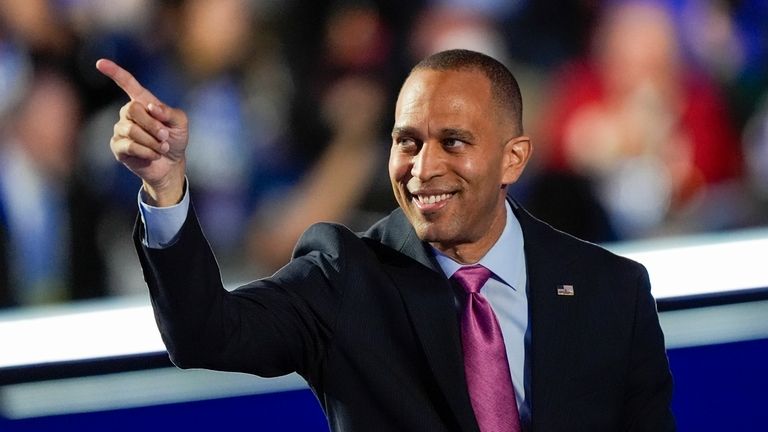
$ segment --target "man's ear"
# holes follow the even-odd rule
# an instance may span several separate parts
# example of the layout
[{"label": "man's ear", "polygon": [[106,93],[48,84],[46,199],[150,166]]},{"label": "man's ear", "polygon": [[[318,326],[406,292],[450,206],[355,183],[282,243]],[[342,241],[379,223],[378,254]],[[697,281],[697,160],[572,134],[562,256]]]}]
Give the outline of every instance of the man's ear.
[{"label": "man's ear", "polygon": [[531,141],[529,137],[523,135],[509,140],[504,145],[503,161],[504,163],[502,177],[502,184],[508,185],[516,182],[522,174],[531,156],[533,149]]}]

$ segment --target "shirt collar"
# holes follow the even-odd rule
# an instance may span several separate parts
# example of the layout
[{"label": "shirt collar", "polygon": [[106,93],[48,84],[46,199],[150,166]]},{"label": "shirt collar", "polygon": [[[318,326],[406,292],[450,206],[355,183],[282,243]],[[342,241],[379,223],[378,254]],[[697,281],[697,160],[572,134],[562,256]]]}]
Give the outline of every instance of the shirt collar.
[{"label": "shirt collar", "polygon": [[[506,222],[505,227],[500,237],[487,253],[477,262],[493,272],[493,277],[514,289],[523,288],[523,277],[525,273],[525,259],[523,249],[524,244],[521,226],[510,206],[509,202],[505,200],[506,216]],[[463,265],[458,263],[435,248],[431,247],[437,261],[446,276],[450,278]]]}]

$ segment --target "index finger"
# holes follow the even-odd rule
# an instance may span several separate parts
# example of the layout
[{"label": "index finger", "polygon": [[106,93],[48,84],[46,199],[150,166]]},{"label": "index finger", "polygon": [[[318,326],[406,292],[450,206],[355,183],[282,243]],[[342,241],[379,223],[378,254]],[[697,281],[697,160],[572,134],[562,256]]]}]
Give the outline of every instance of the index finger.
[{"label": "index finger", "polygon": [[133,100],[139,101],[146,106],[151,103],[160,104],[160,101],[148,90],[143,87],[133,75],[112,61],[105,59],[99,59],[96,64],[96,68],[103,74],[111,79]]}]

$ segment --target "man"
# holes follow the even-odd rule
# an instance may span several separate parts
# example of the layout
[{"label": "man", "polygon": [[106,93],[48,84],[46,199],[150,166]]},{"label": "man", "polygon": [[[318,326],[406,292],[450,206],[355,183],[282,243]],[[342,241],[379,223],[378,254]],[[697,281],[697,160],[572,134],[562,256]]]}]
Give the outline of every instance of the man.
[{"label": "man", "polygon": [[418,64],[404,83],[397,102],[389,169],[393,189],[400,208],[361,235],[334,224],[317,224],[304,233],[290,262],[275,274],[228,293],[222,286],[216,262],[200,229],[185,188],[184,153],[187,140],[187,119],[183,112],[165,106],[118,66],[102,59],[96,66],[120,85],[133,100],[123,107],[111,144],[114,155],[143,180],[141,221],[137,225],[135,240],[162,335],[174,363],[182,368],[199,367],[275,376],[296,371],[309,381],[335,431],[520,431],[658,431],[675,430],[669,406],[672,386],[661,332],[644,267],[561,233],[535,219],[506,195],[506,187],[519,178],[531,154],[531,142],[523,133],[519,87],[508,69],[488,56],[458,49],[436,54]]}]

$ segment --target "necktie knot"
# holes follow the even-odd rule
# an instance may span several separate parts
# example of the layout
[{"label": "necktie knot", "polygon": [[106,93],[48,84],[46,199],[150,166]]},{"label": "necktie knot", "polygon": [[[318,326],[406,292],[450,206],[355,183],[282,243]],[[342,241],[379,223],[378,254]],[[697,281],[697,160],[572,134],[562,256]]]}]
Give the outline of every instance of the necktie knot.
[{"label": "necktie knot", "polygon": [[466,266],[461,268],[455,272],[451,278],[457,281],[467,293],[478,293],[483,286],[491,276],[491,271],[487,268],[479,264],[474,264],[476,265]]}]

